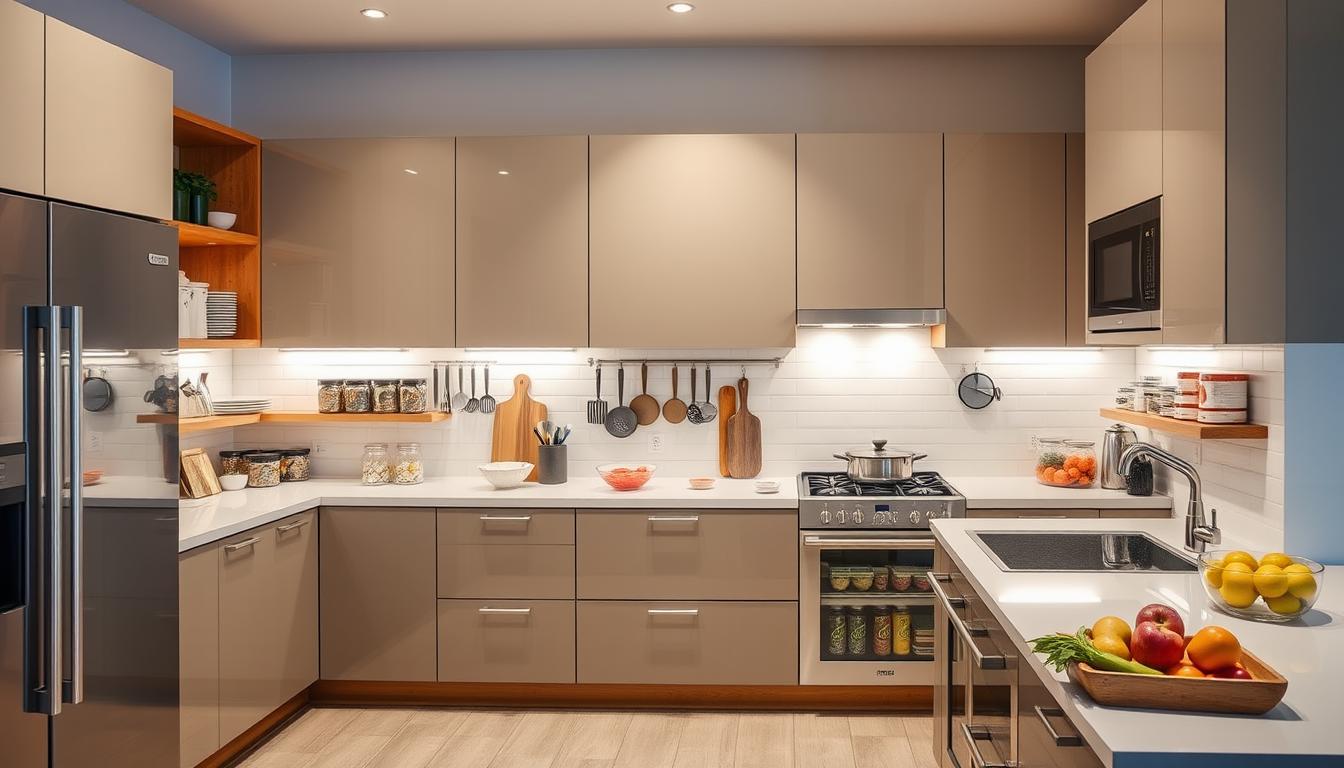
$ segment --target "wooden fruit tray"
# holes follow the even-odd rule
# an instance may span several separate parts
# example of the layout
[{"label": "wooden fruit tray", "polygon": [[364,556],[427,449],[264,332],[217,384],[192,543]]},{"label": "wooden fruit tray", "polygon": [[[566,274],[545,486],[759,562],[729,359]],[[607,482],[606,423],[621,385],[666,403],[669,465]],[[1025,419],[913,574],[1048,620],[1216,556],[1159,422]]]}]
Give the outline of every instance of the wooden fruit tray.
[{"label": "wooden fruit tray", "polygon": [[1240,714],[1263,714],[1274,708],[1286,693],[1288,681],[1272,668],[1253,654],[1243,649],[1241,665],[1253,676],[1252,680],[1158,676],[1102,671],[1085,664],[1069,664],[1067,671],[1068,677],[1087,692],[1098,703],[1107,706]]}]

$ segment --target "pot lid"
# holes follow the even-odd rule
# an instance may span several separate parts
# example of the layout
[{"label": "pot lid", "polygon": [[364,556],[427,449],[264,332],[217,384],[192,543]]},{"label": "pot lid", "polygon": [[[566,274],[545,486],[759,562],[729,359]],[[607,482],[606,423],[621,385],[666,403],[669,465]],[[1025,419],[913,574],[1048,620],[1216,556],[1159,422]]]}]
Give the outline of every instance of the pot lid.
[{"label": "pot lid", "polygon": [[885,449],[887,439],[872,440],[872,448],[864,448],[846,451],[843,454],[849,458],[866,459],[881,459],[904,458],[916,456],[916,452],[905,450],[889,450]]}]

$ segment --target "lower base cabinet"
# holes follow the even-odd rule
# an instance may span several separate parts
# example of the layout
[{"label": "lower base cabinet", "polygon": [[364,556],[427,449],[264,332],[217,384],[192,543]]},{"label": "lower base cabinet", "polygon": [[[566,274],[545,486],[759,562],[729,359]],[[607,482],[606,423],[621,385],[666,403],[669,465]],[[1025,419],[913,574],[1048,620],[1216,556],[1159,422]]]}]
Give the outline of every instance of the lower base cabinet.
[{"label": "lower base cabinet", "polygon": [[798,683],[798,607],[796,602],[673,602],[651,601],[579,601],[577,611],[577,682],[584,683],[762,685],[793,685]]},{"label": "lower base cabinet", "polygon": [[1017,733],[1018,765],[1022,768],[1102,768],[1103,763],[1087,745],[1057,704],[1054,698],[1030,669],[1020,669],[1018,676],[1018,704]]},{"label": "lower base cabinet", "polygon": [[575,683],[575,602],[568,600],[476,600],[453,599],[438,601],[439,646],[438,653],[438,680],[444,682],[523,683]]},{"label": "lower base cabinet", "polygon": [[213,545],[179,556],[179,621],[180,697],[179,722],[180,744],[179,751],[181,768],[196,766],[220,747],[219,688],[219,549]]}]

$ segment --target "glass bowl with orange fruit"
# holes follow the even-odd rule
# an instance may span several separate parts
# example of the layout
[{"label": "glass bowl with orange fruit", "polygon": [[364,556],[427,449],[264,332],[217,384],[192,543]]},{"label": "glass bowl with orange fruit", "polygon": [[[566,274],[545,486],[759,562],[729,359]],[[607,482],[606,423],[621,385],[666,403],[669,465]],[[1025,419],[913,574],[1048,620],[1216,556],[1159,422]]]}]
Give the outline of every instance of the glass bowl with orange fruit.
[{"label": "glass bowl with orange fruit", "polygon": [[1219,550],[1201,553],[1198,563],[1203,586],[1211,602],[1221,611],[1237,617],[1266,622],[1288,622],[1310,611],[1323,589],[1324,566],[1312,560],[1279,552],[1268,553],[1258,558],[1244,550]]},{"label": "glass bowl with orange fruit", "polygon": [[1036,461],[1035,474],[1037,481],[1048,486],[1075,488],[1089,488],[1095,484],[1097,472],[1097,461],[1093,441],[1038,437],[1034,439],[1036,447]]}]

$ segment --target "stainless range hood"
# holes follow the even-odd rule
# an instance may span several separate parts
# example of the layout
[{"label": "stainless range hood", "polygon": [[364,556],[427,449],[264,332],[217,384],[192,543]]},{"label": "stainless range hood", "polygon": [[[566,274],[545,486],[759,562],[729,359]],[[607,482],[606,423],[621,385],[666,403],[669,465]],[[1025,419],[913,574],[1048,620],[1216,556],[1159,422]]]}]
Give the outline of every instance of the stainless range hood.
[{"label": "stainless range hood", "polygon": [[946,309],[797,309],[797,327],[849,328],[895,328],[926,327],[946,324]]}]

